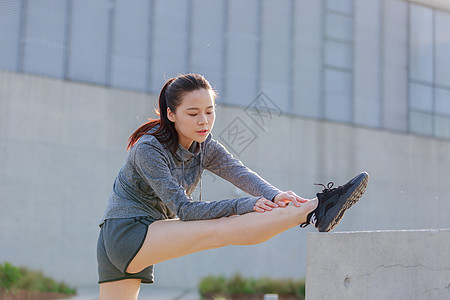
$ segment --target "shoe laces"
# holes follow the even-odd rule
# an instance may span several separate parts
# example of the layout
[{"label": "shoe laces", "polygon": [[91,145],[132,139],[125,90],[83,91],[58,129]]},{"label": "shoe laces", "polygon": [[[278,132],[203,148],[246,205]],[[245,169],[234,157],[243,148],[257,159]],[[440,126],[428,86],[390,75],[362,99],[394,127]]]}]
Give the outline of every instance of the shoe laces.
[{"label": "shoe laces", "polygon": [[[323,186],[324,190],[323,188],[322,194],[323,194],[327,193],[336,189],[337,188],[333,188],[334,184],[334,182],[328,182],[328,184],[327,185],[314,183],[316,184],[313,185],[316,185]],[[318,206],[314,211],[308,214],[306,222],[299,225],[302,228],[304,228],[310,224],[310,219],[313,214],[315,214],[318,208]]]},{"label": "shoe laces", "polygon": [[328,182],[328,184],[327,185],[315,183],[314,185],[322,186],[323,188],[322,193],[327,193],[336,189],[337,188],[333,188],[334,184],[334,182]]}]

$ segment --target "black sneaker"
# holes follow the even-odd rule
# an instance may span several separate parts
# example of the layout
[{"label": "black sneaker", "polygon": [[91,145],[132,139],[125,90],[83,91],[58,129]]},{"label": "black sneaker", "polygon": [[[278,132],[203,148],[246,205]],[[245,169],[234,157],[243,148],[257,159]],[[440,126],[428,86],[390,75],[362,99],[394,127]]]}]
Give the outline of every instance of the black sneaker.
[{"label": "black sneaker", "polygon": [[344,185],[333,189],[334,182],[329,182],[327,186],[321,184],[324,188],[322,192],[316,194],[319,202],[317,208],[307,216],[307,222],[302,224],[301,227],[305,227],[310,224],[311,224],[317,228],[319,232],[327,232],[333,229],[338,224],[346,210],[359,200],[365,191],[368,183],[369,175],[367,172],[362,172]]}]

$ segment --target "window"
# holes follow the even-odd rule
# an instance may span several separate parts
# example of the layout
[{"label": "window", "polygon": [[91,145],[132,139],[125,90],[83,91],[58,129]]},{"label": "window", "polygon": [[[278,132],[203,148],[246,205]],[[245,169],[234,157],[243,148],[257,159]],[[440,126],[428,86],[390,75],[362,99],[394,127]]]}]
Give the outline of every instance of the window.
[{"label": "window", "polygon": [[409,11],[410,16],[409,31],[409,130],[413,133],[434,136],[442,138],[450,138],[450,33],[447,28],[450,28],[450,13],[449,13],[418,5],[410,4]]},{"label": "window", "polygon": [[353,0],[339,1],[335,1],[327,0],[324,9],[324,35],[323,39],[324,45],[324,72],[323,76],[324,80],[324,117],[331,120],[347,122],[352,122],[353,74]]}]

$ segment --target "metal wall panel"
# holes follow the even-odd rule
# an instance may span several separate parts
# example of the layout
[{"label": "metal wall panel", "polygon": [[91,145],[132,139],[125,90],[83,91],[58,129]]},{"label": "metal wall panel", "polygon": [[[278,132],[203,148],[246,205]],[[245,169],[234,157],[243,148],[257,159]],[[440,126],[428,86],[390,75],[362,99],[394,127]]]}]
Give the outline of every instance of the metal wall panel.
[{"label": "metal wall panel", "polygon": [[87,0],[72,1],[72,13],[71,18],[69,59],[68,63],[69,67],[68,74],[69,79],[105,85],[109,85],[109,73],[110,51],[110,26],[111,8],[109,0],[97,0],[95,1]]},{"label": "metal wall panel", "polygon": [[433,115],[430,113],[426,113],[415,111],[410,111],[409,116],[409,128],[411,132],[418,134],[432,136],[433,134]]},{"label": "metal wall panel", "polygon": [[435,130],[434,134],[436,137],[443,138],[450,138],[450,118],[446,117],[436,116],[434,118],[434,126]]},{"label": "metal wall panel", "polygon": [[340,68],[348,69],[352,67],[353,63],[353,45],[351,44],[338,42],[333,40],[327,40],[324,42],[325,54],[325,64],[328,65]]},{"label": "metal wall panel", "polygon": [[326,8],[339,12],[347,14],[352,14],[353,12],[353,0],[326,0]]},{"label": "metal wall panel", "polygon": [[219,95],[219,100],[225,103],[244,106],[250,104],[259,92],[257,82],[258,77],[259,33],[259,15],[258,0],[244,1],[236,0],[226,1],[228,10],[227,17],[226,40],[226,54],[225,87],[223,95]]},{"label": "metal wall panel", "polygon": [[12,71],[18,71],[21,48],[21,40],[20,36],[21,30],[21,9],[22,1],[5,0],[0,3],[0,28],[1,32],[0,37],[0,69]]},{"label": "metal wall panel", "polygon": [[299,115],[318,118],[322,116],[321,113],[322,59],[322,32],[323,28],[322,23],[322,1],[299,0],[295,2],[294,34],[293,39],[294,47],[293,60],[292,64],[294,69],[292,76],[292,93],[293,103],[292,112]]},{"label": "metal wall panel", "polygon": [[401,0],[383,0],[382,5],[383,24],[382,37],[382,63],[383,67],[382,72],[382,127],[387,129],[405,131],[408,129],[408,98],[407,94],[408,88],[408,47],[407,39],[408,35],[408,4]]},{"label": "metal wall panel", "polygon": [[194,0],[192,3],[192,31],[190,67],[190,72],[199,73],[205,76],[216,89],[221,93],[223,90],[225,55],[225,29],[226,5],[225,1]]},{"label": "metal wall panel", "polygon": [[434,42],[435,48],[435,80],[437,84],[444,85],[450,89],[450,13],[440,11],[436,11],[435,16],[435,38]]},{"label": "metal wall panel", "polygon": [[435,110],[436,114],[444,115],[445,116],[450,117],[450,90],[448,89],[435,88]]},{"label": "metal wall panel", "polygon": [[431,86],[419,84],[411,82],[409,85],[409,89],[410,107],[415,110],[419,110],[423,112],[427,112],[432,113],[433,111],[433,89]]},{"label": "metal wall panel", "polygon": [[325,108],[324,106],[325,117],[330,120],[346,122],[351,122],[353,113],[352,102],[352,76],[351,74],[330,69],[326,69],[325,72]]},{"label": "metal wall panel", "polygon": [[[343,13],[326,7],[323,14],[324,28],[323,34],[324,60],[322,67],[324,76],[323,88],[323,114],[326,119],[345,122],[352,122],[354,109],[353,104],[353,56],[354,58],[353,47],[354,34],[353,31],[353,15],[349,13]],[[326,3],[331,5],[331,2]]]},{"label": "metal wall panel", "polygon": [[325,20],[326,18],[325,27],[325,33],[326,37],[330,37],[335,38],[340,40],[351,41],[353,40],[353,19],[349,16],[344,16],[329,12],[325,12]]},{"label": "metal wall panel", "polygon": [[66,43],[65,45],[67,1],[57,0],[39,0],[37,1],[27,1],[26,10],[26,20],[24,40],[24,52],[23,71],[34,74],[59,78],[64,78]]},{"label": "metal wall panel", "polygon": [[179,74],[185,73],[189,72],[190,43],[191,33],[190,22],[191,18],[189,1],[170,0],[155,0],[154,5],[154,23],[151,53],[151,83],[150,81],[151,92],[159,94],[161,88],[166,80]]},{"label": "metal wall panel", "polygon": [[260,66],[260,89],[274,101],[285,112],[290,110],[291,106],[290,75],[291,45],[291,16],[292,8],[290,0],[284,0],[282,1],[263,1],[262,16],[263,21],[262,26],[261,55]]},{"label": "metal wall panel", "polygon": [[134,0],[130,6],[130,1],[124,0],[115,0],[114,20],[112,29],[113,33],[112,38],[111,85],[115,87],[131,89],[141,91],[148,91],[150,82],[149,75],[149,48],[151,36],[150,34],[151,30],[150,26],[151,16],[151,1],[145,0]]},{"label": "metal wall panel", "polygon": [[426,7],[410,4],[410,19],[409,23],[410,35],[410,61],[409,59],[410,75],[411,79],[419,80],[427,82],[433,82],[433,13],[432,9]]},{"label": "metal wall panel", "polygon": [[354,86],[354,92],[353,96],[354,106],[354,113],[353,120],[356,124],[380,128],[381,126],[381,74],[382,70],[381,55],[381,30],[382,26],[381,21],[381,0],[374,0],[367,2],[356,2],[355,5],[354,29],[355,33],[353,74]]}]

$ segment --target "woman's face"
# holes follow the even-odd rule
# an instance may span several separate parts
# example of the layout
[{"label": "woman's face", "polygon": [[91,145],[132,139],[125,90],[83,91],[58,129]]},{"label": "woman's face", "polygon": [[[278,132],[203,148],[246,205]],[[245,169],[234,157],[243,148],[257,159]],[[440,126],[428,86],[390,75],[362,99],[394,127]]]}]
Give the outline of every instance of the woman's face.
[{"label": "woman's face", "polygon": [[179,142],[185,149],[189,149],[193,141],[202,142],[206,139],[213,127],[215,119],[215,103],[214,98],[211,92],[205,89],[199,89],[185,94],[182,98],[181,104],[176,108],[176,112],[172,112],[169,107],[167,110],[167,114],[170,121],[174,122],[177,133],[179,138]]}]

